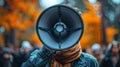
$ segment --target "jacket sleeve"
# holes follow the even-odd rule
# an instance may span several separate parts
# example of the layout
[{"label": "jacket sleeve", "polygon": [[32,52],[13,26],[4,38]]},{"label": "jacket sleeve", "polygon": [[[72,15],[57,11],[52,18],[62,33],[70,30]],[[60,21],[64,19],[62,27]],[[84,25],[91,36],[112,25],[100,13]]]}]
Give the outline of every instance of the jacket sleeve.
[{"label": "jacket sleeve", "polygon": [[53,53],[44,46],[39,49],[41,50],[36,50],[31,53],[31,55],[27,61],[23,63],[21,67],[45,67],[49,66],[49,65],[51,61],[52,57],[51,57]]},{"label": "jacket sleeve", "polygon": [[86,58],[89,64],[88,63],[88,67],[99,67],[99,65],[97,59],[93,56],[89,54],[85,54],[87,55],[87,58]]},{"label": "jacket sleeve", "polygon": [[[99,65],[95,57],[93,57],[92,55],[86,53],[83,53],[84,57],[83,56],[81,60],[84,60],[84,62],[87,62],[85,63],[87,67],[99,67]],[[84,59],[85,59],[85,60]]]},{"label": "jacket sleeve", "polygon": [[94,58],[92,58],[90,62],[90,67],[99,67],[99,65],[96,59]]}]

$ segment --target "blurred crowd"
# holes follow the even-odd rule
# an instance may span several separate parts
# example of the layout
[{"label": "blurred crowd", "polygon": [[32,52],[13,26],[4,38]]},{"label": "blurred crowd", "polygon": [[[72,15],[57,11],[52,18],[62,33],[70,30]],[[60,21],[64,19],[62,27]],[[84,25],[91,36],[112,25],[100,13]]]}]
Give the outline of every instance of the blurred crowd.
[{"label": "blurred crowd", "polygon": [[113,39],[112,43],[111,43],[106,46],[107,45],[102,45],[101,47],[101,45],[97,43],[93,44],[94,45],[90,48],[92,49],[87,49],[86,52],[94,56],[97,60],[99,64],[99,67],[120,67],[120,51],[119,47],[120,45],[118,41],[114,40]]},{"label": "blurred crowd", "polygon": [[0,47],[0,67],[21,67],[22,63],[26,61],[29,57],[32,51],[36,50],[34,49],[38,49],[41,47],[37,45],[38,46],[33,47],[30,43],[29,41],[24,41],[21,43],[21,47],[19,49],[15,49],[17,48],[12,44],[10,44],[6,47]]},{"label": "blurred crowd", "polygon": [[[40,46],[36,45],[38,46],[33,47],[29,41],[24,41],[21,43],[21,47],[18,49],[16,49],[14,45],[10,44],[9,45],[9,46],[2,48],[4,47],[0,47],[0,67],[21,67],[22,63],[26,61],[29,57],[32,51],[37,50],[35,49],[40,49]],[[117,40],[113,40],[110,44],[107,45],[109,46],[103,45],[101,45],[97,43],[93,44],[94,45],[90,48],[84,50],[82,51],[88,53],[92,55],[96,58],[98,62],[100,67],[119,67],[120,65],[120,51],[119,47],[120,45],[118,41]]]}]

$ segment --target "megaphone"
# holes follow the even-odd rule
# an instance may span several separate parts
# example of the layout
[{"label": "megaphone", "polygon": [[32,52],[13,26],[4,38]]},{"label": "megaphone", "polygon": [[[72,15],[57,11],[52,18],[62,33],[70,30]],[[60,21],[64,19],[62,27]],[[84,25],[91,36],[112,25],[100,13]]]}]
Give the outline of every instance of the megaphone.
[{"label": "megaphone", "polygon": [[43,11],[38,19],[36,26],[36,28],[37,34],[42,43],[47,47],[55,50],[63,50],[68,49],[72,47],[78,43],[83,33],[84,27],[83,22],[79,14],[73,9],[67,6],[61,5],[56,5],[51,7],[50,7]]}]

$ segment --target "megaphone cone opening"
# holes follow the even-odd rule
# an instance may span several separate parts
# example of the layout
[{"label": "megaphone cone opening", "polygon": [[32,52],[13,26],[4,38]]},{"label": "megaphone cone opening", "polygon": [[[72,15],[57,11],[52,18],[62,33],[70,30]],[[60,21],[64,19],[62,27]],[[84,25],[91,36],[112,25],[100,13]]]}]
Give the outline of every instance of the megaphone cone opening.
[{"label": "megaphone cone opening", "polygon": [[[69,7],[61,5],[56,5],[54,6],[53,6],[49,8],[44,11],[43,11],[38,20],[36,26],[37,33],[39,37],[43,44],[49,48],[57,50],[64,50],[70,48],[79,42],[80,39],[83,33],[84,27],[83,22],[79,14],[73,9]],[[58,20],[60,19],[61,21]]]}]

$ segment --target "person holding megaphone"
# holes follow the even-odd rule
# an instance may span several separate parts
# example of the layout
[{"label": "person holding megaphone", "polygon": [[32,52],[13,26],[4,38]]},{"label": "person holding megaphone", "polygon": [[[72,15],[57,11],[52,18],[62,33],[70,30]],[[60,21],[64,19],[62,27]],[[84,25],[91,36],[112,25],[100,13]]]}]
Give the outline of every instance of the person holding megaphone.
[{"label": "person holding megaphone", "polygon": [[83,33],[84,27],[83,22],[79,14],[73,9],[67,6],[59,5],[55,5],[43,11],[37,22],[36,27],[37,33],[39,37],[43,44],[43,46],[38,50],[36,50],[32,52],[30,57],[27,61],[22,64],[22,67],[97,67],[99,66],[97,61],[93,56],[86,53],[83,53],[81,48],[80,43],[79,41]]}]

